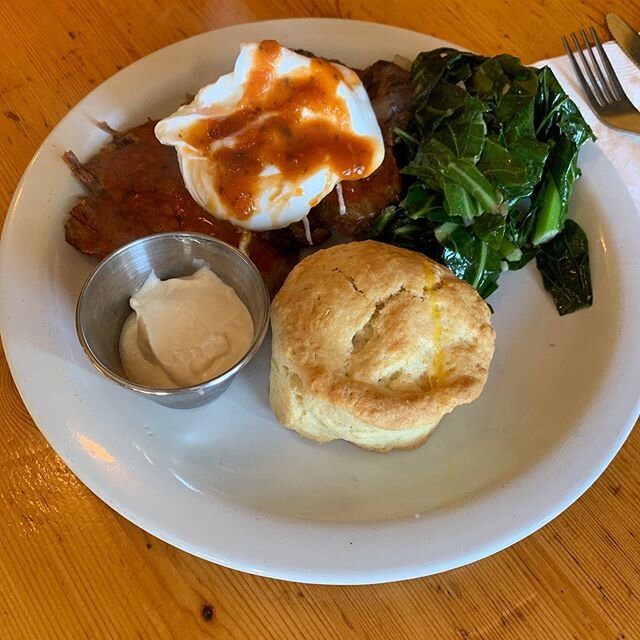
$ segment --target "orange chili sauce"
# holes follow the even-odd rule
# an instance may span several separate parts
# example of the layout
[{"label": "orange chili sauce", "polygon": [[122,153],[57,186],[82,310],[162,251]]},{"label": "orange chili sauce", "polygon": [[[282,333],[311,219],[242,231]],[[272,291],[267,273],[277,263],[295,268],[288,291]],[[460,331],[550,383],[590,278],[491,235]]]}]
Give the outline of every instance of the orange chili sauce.
[{"label": "orange chili sauce", "polygon": [[[279,170],[283,179],[291,183],[299,182],[312,175],[322,167],[327,167],[343,180],[358,180],[368,174],[375,150],[373,140],[352,133],[349,126],[350,118],[346,102],[336,94],[339,83],[346,80],[338,68],[321,58],[311,58],[309,69],[298,70],[283,77],[275,75],[282,47],[277,41],[265,40],[258,45],[242,98],[236,110],[228,116],[203,119],[183,134],[184,139],[216,164],[215,187],[219,197],[234,217],[239,220],[249,219],[256,211],[256,199],[259,187],[259,177],[265,167],[272,165]],[[222,146],[212,150],[211,143],[228,137],[235,137],[234,147]],[[322,117],[303,117],[303,110],[309,110]]]}]

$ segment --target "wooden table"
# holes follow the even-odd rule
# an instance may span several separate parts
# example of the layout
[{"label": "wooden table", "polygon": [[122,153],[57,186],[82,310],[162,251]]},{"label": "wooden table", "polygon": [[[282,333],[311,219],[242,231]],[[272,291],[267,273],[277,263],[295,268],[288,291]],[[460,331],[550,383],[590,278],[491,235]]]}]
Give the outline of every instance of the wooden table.
[{"label": "wooden table", "polygon": [[[206,563],[160,542],[117,515],[83,487],[45,442],[21,401],[0,350],[0,637],[8,640],[50,638],[369,638],[500,639],[559,638],[629,640],[640,637],[640,431],[636,430],[607,471],[587,494],[556,520],[526,540],[490,558],[446,574],[408,582],[372,587],[306,586],[253,577]],[[240,22],[292,16],[330,16],[384,22],[424,31],[489,55],[508,50],[529,62],[561,54],[560,34],[591,24],[603,25],[605,11],[617,11],[640,28],[640,5],[634,0],[528,0],[431,0],[279,0],[263,1],[150,0],[133,3],[123,0],[25,0],[0,3],[0,210],[4,215],[19,177],[44,137],[71,106],[113,73],[155,49],[200,32]]]}]

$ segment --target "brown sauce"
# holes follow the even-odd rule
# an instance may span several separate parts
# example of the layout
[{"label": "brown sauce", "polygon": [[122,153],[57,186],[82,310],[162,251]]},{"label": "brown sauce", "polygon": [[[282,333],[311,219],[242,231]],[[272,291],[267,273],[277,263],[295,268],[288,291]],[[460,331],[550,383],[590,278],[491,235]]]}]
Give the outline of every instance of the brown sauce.
[{"label": "brown sauce", "polygon": [[[350,118],[345,101],[336,94],[340,81],[347,81],[339,69],[323,59],[311,59],[310,68],[281,77],[276,75],[278,61],[282,48],[277,42],[268,40],[259,43],[239,108],[227,117],[212,117],[201,121],[182,134],[185,140],[216,163],[215,188],[222,201],[236,220],[246,220],[255,213],[259,177],[265,167],[274,165],[288,182],[299,182],[325,166],[346,181],[359,179],[368,174],[375,150],[373,141],[350,132]],[[235,146],[210,147],[213,142],[234,136]],[[302,118],[306,109],[323,117]]]},{"label": "brown sauce", "polygon": [[[118,141],[103,148],[83,166],[101,187],[101,193],[83,196],[72,209],[65,225],[66,241],[83,253],[101,259],[117,248],[147,235],[169,231],[184,231],[205,233],[237,247],[241,237],[241,231],[229,222],[213,218],[193,200],[184,185],[174,149],[161,144],[154,135],[155,122],[149,121],[120,135]],[[249,256],[261,272],[271,292],[276,292],[296,260],[298,248],[292,247],[285,252],[273,245],[261,234],[252,233],[248,249]]]}]

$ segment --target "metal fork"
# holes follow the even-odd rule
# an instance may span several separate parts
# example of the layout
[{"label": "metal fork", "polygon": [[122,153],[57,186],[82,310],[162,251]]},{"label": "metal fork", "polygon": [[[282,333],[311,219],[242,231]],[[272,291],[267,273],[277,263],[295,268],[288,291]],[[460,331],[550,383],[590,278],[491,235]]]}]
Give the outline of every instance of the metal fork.
[{"label": "metal fork", "polygon": [[[581,46],[575,33],[571,33],[571,37],[581,63],[580,65],[576,56],[572,50],[566,37],[562,36],[562,42],[573,66],[575,72],[592,108],[601,121],[613,128],[640,134],[640,113],[633,105],[625,94],[607,55],[595,30],[592,26],[590,32],[595,45],[591,43],[584,29],[580,30],[585,45]],[[599,62],[594,51],[594,45],[599,55]],[[588,54],[589,62],[585,54],[585,50]]]}]

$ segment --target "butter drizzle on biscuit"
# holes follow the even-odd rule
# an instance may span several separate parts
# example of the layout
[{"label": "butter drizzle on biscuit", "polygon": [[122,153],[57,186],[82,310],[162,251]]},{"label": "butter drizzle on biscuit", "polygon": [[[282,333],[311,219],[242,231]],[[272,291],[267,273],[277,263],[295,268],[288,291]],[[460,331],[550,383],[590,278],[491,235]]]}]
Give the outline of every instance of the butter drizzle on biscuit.
[{"label": "butter drizzle on biscuit", "polygon": [[270,403],[279,422],[304,436],[322,442],[340,438],[371,450],[386,451],[396,448],[413,448],[424,442],[443,417],[459,405],[475,400],[484,388],[495,343],[490,310],[474,289],[441,265],[417,253],[371,240],[340,245],[316,252],[296,266],[272,304],[272,358],[270,380]]},{"label": "butter drizzle on biscuit", "polygon": [[428,378],[432,388],[437,384],[442,375],[444,364],[444,355],[442,347],[442,327],[440,311],[434,297],[429,294],[436,283],[435,275],[433,269],[429,260],[425,258],[424,263],[426,287],[425,294],[428,294],[434,326],[434,329],[432,338],[434,346],[433,375]]}]

